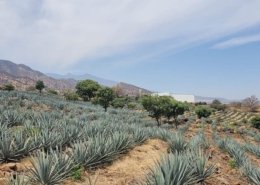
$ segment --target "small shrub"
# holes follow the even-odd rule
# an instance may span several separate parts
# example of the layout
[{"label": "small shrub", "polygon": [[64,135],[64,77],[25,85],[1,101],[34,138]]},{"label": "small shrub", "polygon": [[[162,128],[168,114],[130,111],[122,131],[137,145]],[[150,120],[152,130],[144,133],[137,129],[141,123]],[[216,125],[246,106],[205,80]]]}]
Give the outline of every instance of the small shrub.
[{"label": "small shrub", "polygon": [[15,87],[11,84],[6,84],[3,86],[3,90],[7,91],[11,91],[15,90]]},{"label": "small shrub", "polygon": [[232,168],[236,168],[237,166],[236,161],[234,159],[230,159],[228,162],[229,166]]},{"label": "small shrub", "polygon": [[73,101],[77,101],[79,98],[78,94],[74,92],[67,92],[63,94],[65,95],[64,96],[66,100]]},{"label": "small shrub", "polygon": [[111,105],[115,108],[122,108],[126,105],[128,100],[125,98],[116,98],[112,101]]},{"label": "small shrub", "polygon": [[48,92],[49,94],[58,95],[58,92],[57,91],[53,89],[49,89]]},{"label": "small shrub", "polygon": [[258,117],[254,117],[251,121],[251,126],[255,128],[260,129],[260,116],[256,116]]},{"label": "small shrub", "polygon": [[127,104],[127,108],[130,109],[136,109],[137,106],[138,105],[132,102],[131,102]]},{"label": "small shrub", "polygon": [[210,109],[204,106],[198,106],[200,107],[196,108],[196,113],[199,119],[203,118],[202,117],[206,118],[210,116],[212,112]]},{"label": "small shrub", "polygon": [[82,175],[84,171],[84,168],[80,166],[75,167],[72,171],[72,176],[71,174],[72,179],[76,181],[77,180],[82,180]]},{"label": "small shrub", "polygon": [[219,111],[224,111],[226,109],[226,105],[222,104],[219,100],[214,100],[210,106],[212,108]]}]

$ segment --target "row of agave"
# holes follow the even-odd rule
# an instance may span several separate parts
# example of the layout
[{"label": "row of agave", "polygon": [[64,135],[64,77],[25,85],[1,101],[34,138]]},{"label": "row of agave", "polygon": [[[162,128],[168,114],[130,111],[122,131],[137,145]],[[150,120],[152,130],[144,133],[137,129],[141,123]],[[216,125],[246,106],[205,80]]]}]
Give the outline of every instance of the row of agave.
[{"label": "row of agave", "polygon": [[151,170],[147,177],[145,184],[152,185],[186,185],[193,185],[199,183],[204,184],[206,179],[207,179],[214,173],[216,169],[214,165],[209,165],[208,162],[209,157],[204,151],[209,145],[206,140],[203,130],[202,130],[189,141],[191,142],[186,142],[182,132],[178,132],[172,135],[170,142],[168,139],[168,143],[170,144],[170,149],[171,153],[169,155],[165,155],[160,161],[157,161],[155,168],[151,169]]},{"label": "row of agave", "polygon": [[103,122],[97,122],[89,124],[84,123],[64,122],[55,121],[55,119],[51,121],[40,121],[36,123],[28,123],[24,124],[24,127],[19,127],[15,129],[11,128],[2,133],[0,139],[0,158],[1,158],[0,162],[5,162],[17,160],[27,155],[31,152],[37,149],[43,149],[46,151],[53,149],[57,146],[62,147],[70,146],[76,141],[84,141],[94,137],[100,134],[106,135],[107,136],[119,130],[123,133],[130,135],[133,137],[134,142],[143,142],[149,138],[159,138],[168,141],[172,136],[172,132],[164,129],[160,129],[151,127],[142,127],[138,125],[134,124],[125,125],[120,123],[111,123],[108,125]]},{"label": "row of agave", "polygon": [[[103,165],[111,162],[117,159],[122,154],[126,152],[134,146],[143,143],[146,139],[150,137],[150,132],[141,132],[141,129],[131,135],[127,135],[126,133],[118,132],[114,132],[109,134],[106,132],[97,134],[93,137],[88,138],[88,140],[74,142],[68,150],[64,150],[67,152],[62,152],[61,148],[57,149],[51,149],[47,152],[43,150],[40,152],[36,152],[35,156],[32,161],[34,167],[30,171],[30,177],[31,182],[35,183],[39,183],[43,185],[51,185],[60,183],[71,175],[74,169],[81,166],[89,170]],[[165,133],[162,130],[161,133]],[[155,133],[158,134],[158,131]]]},{"label": "row of agave", "polygon": [[[10,101],[17,100],[17,98],[21,101],[27,99],[34,102],[47,105],[52,111],[51,113],[47,112],[38,112],[30,109],[28,110],[18,104],[13,105],[8,103],[6,109],[0,109],[0,117],[8,117],[2,120],[1,125],[5,125],[5,132],[1,132],[0,147],[0,154],[1,162],[16,161],[25,156],[31,155],[35,156],[33,162],[34,167],[31,170],[31,179],[41,184],[56,184],[52,182],[61,182],[71,174],[71,170],[79,166],[85,167],[87,169],[91,169],[112,161],[116,159],[135,145],[140,144],[150,138],[159,138],[169,142],[173,137],[173,132],[162,128],[158,128],[150,121],[142,121],[146,115],[142,113],[138,114],[127,110],[112,110],[104,113],[101,108],[94,106],[77,102],[71,103],[53,98],[35,95],[16,93],[10,94],[0,95],[0,99],[6,99],[10,98]],[[191,121],[179,130],[179,133],[184,133],[187,129]],[[69,164],[73,163],[73,168]],[[16,178],[17,181],[22,178]],[[60,107],[66,107],[66,109]]]},{"label": "row of agave", "polygon": [[243,133],[254,138],[255,141],[260,142],[260,134],[258,132],[251,130],[244,130]]},{"label": "row of agave", "polygon": [[228,152],[229,154],[234,160],[236,164],[236,165],[249,180],[251,184],[258,185],[260,184],[260,168],[253,165],[246,155],[245,150],[241,145],[230,138],[226,138],[222,139],[218,136],[216,132],[213,134],[213,138],[219,147],[221,149]]},{"label": "row of agave", "polygon": [[260,147],[258,145],[250,144],[252,143],[247,143],[242,146],[246,149],[246,150],[260,158]]},{"label": "row of agave", "polygon": [[202,152],[190,151],[187,151],[179,153],[172,153],[163,157],[160,162],[159,160],[155,167],[147,176],[146,184],[151,185],[179,185],[193,185],[198,183],[203,184],[207,178],[209,178],[215,171],[215,167],[212,165],[207,166],[208,157]]}]

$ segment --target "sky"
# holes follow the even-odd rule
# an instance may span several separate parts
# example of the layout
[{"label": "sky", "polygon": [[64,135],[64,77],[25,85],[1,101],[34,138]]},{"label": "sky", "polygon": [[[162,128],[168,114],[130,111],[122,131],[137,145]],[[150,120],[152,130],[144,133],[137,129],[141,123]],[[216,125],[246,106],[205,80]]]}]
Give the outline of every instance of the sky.
[{"label": "sky", "polygon": [[81,74],[87,73],[108,79],[130,83],[158,92],[168,92],[234,99],[240,99],[254,94],[260,98],[260,0],[160,0],[59,0],[0,0],[0,59],[6,59],[18,63],[22,63],[42,72],[64,74],[68,73]]}]

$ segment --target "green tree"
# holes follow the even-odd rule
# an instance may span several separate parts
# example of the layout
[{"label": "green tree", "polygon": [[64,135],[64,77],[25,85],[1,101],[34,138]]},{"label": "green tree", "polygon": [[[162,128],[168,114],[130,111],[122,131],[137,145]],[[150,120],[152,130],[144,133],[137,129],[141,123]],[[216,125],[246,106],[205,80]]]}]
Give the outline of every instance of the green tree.
[{"label": "green tree", "polygon": [[3,90],[10,91],[8,92],[15,90],[15,87],[11,84],[6,84],[3,86]]},{"label": "green tree", "polygon": [[212,112],[211,109],[205,106],[198,106],[195,111],[199,119],[203,118],[202,117],[206,118],[210,116]]},{"label": "green tree", "polygon": [[98,104],[100,104],[105,110],[106,112],[107,110],[107,109],[113,100],[115,96],[114,93],[114,92],[111,88],[105,87],[104,88],[100,88],[97,93],[97,96],[96,96]]},{"label": "green tree", "polygon": [[36,83],[35,87],[38,91],[39,89],[40,94],[45,87],[44,82],[40,80],[39,79]]},{"label": "green tree", "polygon": [[175,99],[170,99],[169,101],[164,103],[164,112],[163,114],[168,120],[169,123],[171,118],[172,118],[174,119],[174,123],[177,130],[177,128],[179,123],[177,118],[178,118],[179,115],[183,115],[186,110],[188,110],[188,108],[185,104],[174,100]]},{"label": "green tree", "polygon": [[111,105],[115,108],[122,108],[126,106],[129,101],[128,100],[126,97],[118,97],[120,98],[116,98],[112,101]]},{"label": "green tree", "polygon": [[219,111],[224,111],[226,109],[226,105],[222,104],[219,100],[216,99],[214,100],[213,101],[210,106],[210,107]]},{"label": "green tree", "polygon": [[156,96],[150,96],[146,95],[148,96],[143,96],[141,100],[141,104],[143,105],[144,109],[148,111],[150,116],[151,117],[155,119],[159,127],[161,124],[161,117],[163,116],[164,112],[165,105],[164,104],[167,98]]},{"label": "green tree", "polygon": [[89,101],[95,96],[97,92],[101,87],[98,83],[92,80],[84,80],[79,82],[78,82],[76,86],[76,91],[77,89],[76,93],[85,101]]}]

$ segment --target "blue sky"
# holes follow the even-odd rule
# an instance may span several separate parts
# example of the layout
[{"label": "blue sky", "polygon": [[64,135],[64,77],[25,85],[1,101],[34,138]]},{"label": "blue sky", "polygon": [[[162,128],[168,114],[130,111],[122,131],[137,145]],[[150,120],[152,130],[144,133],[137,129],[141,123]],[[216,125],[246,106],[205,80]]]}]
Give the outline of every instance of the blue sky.
[{"label": "blue sky", "polygon": [[113,80],[131,83],[156,91],[169,91],[179,93],[187,93],[205,96],[224,97],[232,99],[239,99],[255,94],[260,98],[260,60],[260,0],[230,0],[226,1],[212,0],[181,0],[128,0],[124,1],[118,0],[107,1],[103,0],[24,0],[1,0],[0,5],[0,58],[11,60],[16,63],[23,63],[43,72],[49,72],[62,74],[71,72],[78,74],[88,73]]}]

